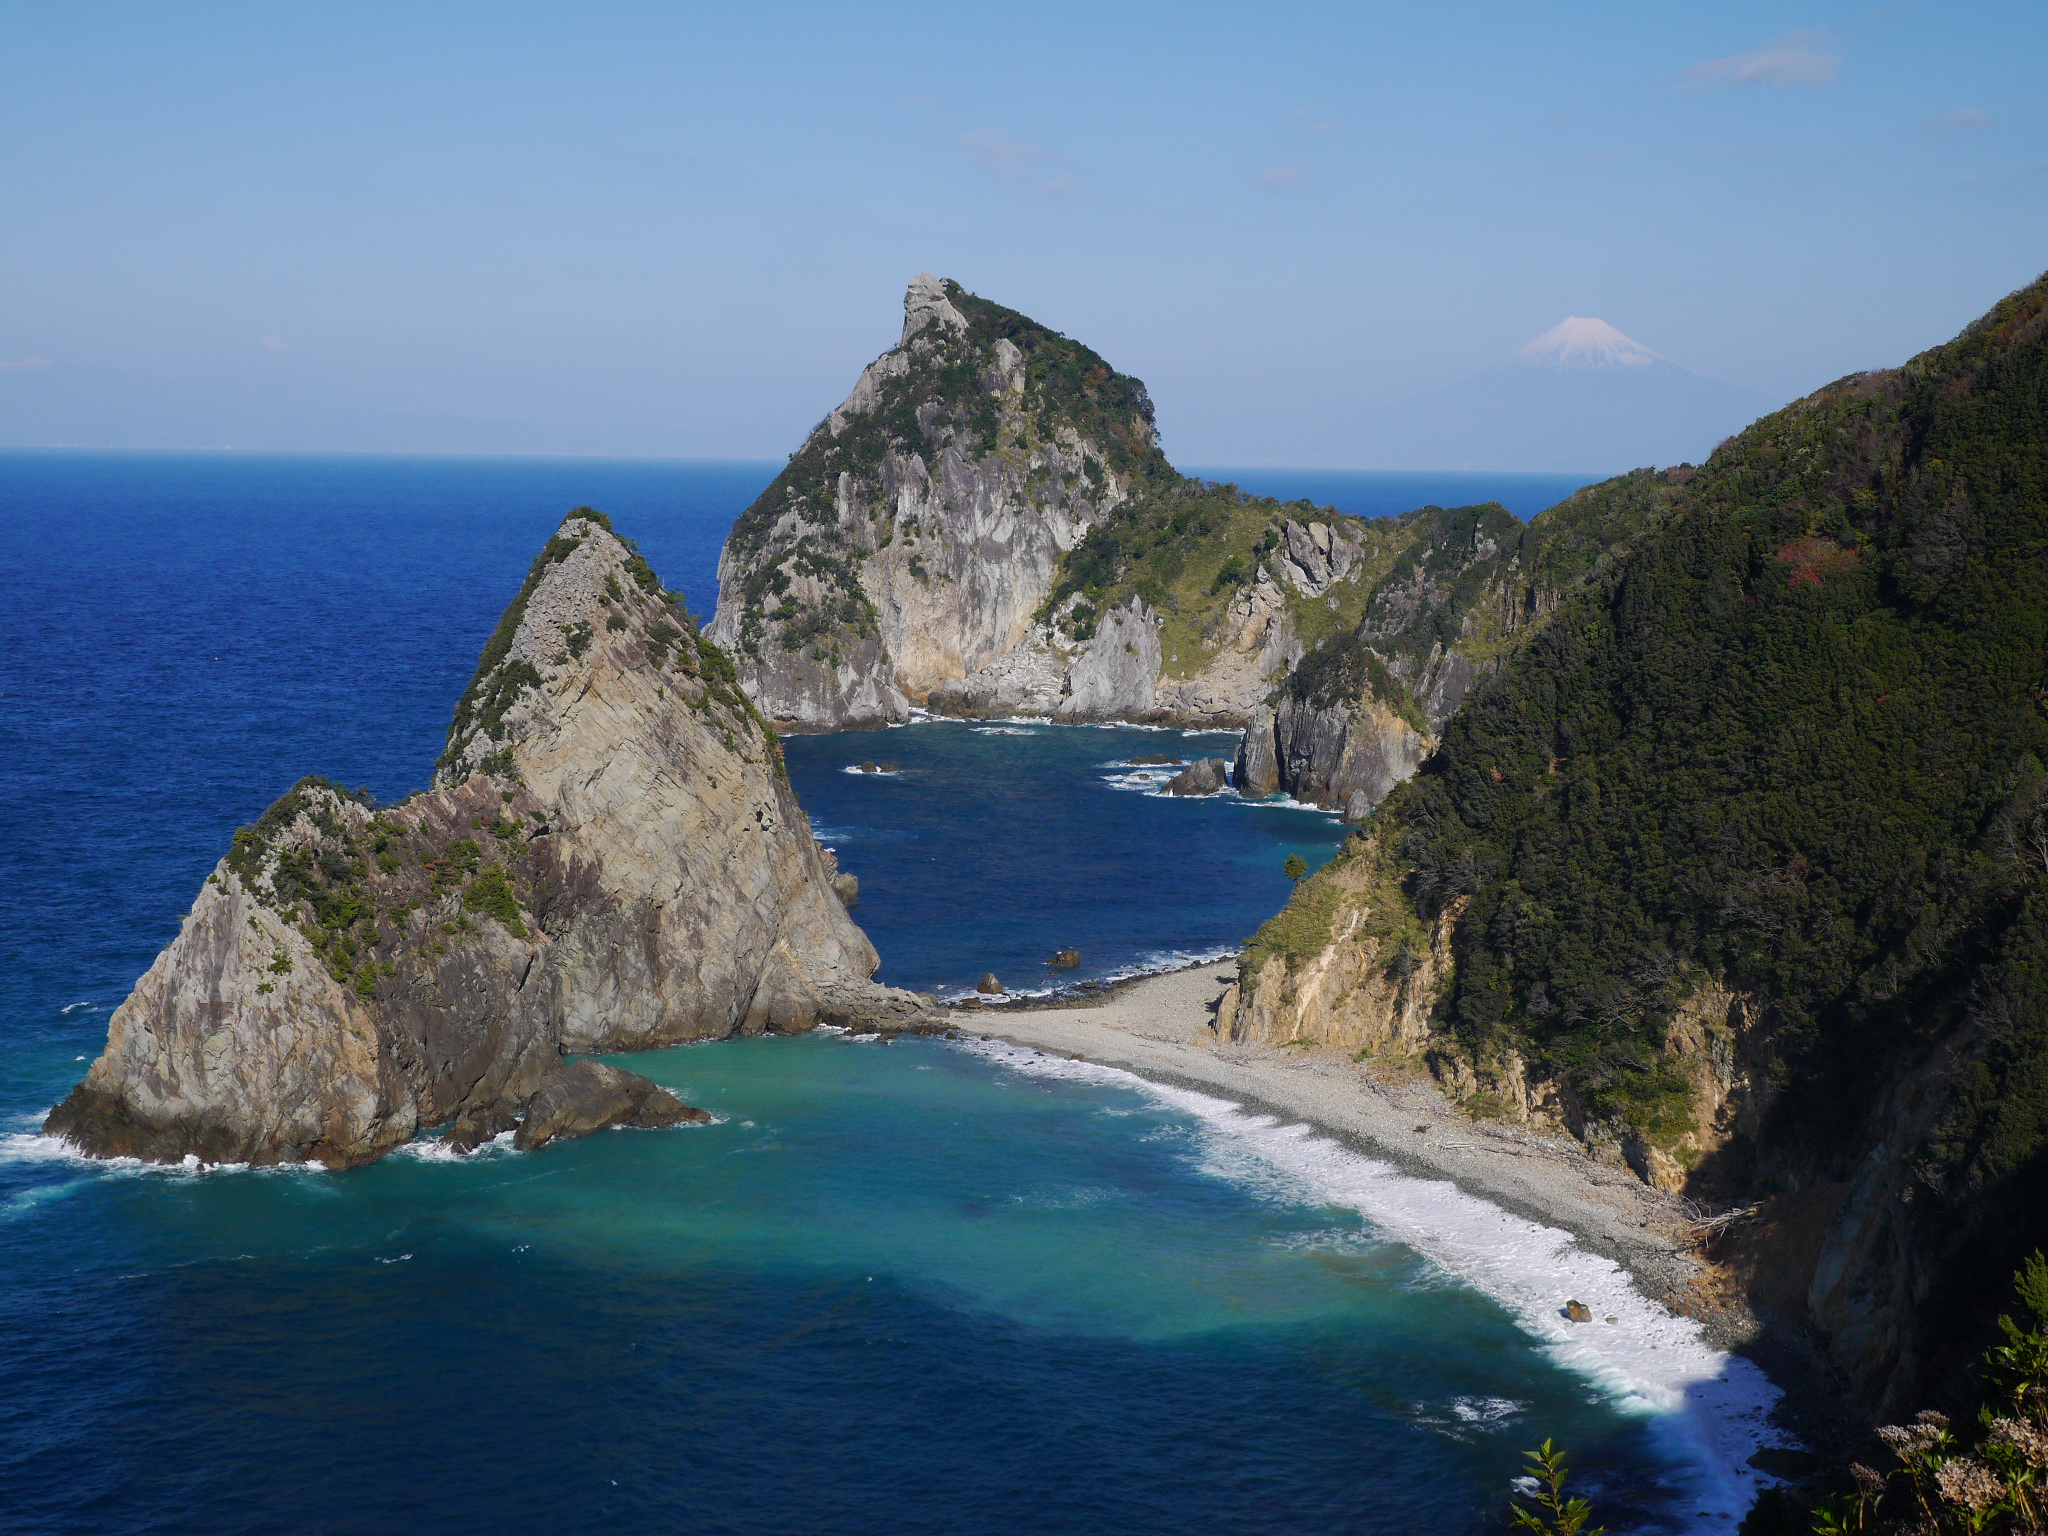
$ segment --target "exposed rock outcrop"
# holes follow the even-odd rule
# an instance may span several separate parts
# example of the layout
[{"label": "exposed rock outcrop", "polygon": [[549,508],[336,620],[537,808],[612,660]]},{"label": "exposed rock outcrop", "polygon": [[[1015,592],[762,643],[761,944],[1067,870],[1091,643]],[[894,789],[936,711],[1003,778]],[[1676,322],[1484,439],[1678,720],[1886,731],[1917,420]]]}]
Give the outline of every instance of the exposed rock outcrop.
[{"label": "exposed rock outcrop", "polygon": [[[1461,703],[1586,579],[1607,568],[1627,542],[1657,522],[1671,484],[1683,475],[1658,477],[1645,472],[1589,489],[1538,515],[1526,528],[1498,504],[1449,509],[1429,507],[1402,518],[1398,553],[1374,580],[1359,622],[1298,656],[1270,702],[1251,714],[1238,754],[1237,781],[1254,799],[1280,791],[1356,821],[1416,771]],[[1288,552],[1303,582],[1317,579],[1319,546],[1289,526]]]},{"label": "exposed rock outcrop", "polygon": [[[942,280],[922,274],[909,285],[900,344],[874,362],[735,526],[720,559],[720,604],[709,633],[735,656],[745,692],[783,730],[830,730],[905,720],[914,705],[953,715],[1240,725],[1303,647],[1292,611],[1342,589],[1355,614],[1359,580],[1381,555],[1354,518],[1286,515],[1279,504],[1182,479],[1160,454],[1144,384],[1115,372],[1090,349]],[[1084,538],[1124,516],[1143,522],[1147,549],[1164,548],[1149,528],[1160,521],[1170,540],[1201,547],[1204,574],[1186,593],[1106,589],[1094,578],[1057,593]],[[1169,619],[1193,626],[1180,654],[1166,654]],[[1232,529],[1259,545],[1255,566],[1230,547]],[[1228,516],[1187,522],[1194,502],[1214,513],[1228,501]]]},{"label": "exposed rock outcrop", "polygon": [[1173,777],[1164,787],[1166,793],[1176,796],[1205,796],[1218,793],[1228,785],[1229,765],[1220,759],[1210,759],[1192,764]]},{"label": "exposed rock outcrop", "polygon": [[1400,1059],[1421,1059],[1435,1043],[1431,1013],[1452,966],[1452,947],[1462,907],[1449,908],[1428,928],[1418,923],[1387,876],[1377,843],[1355,832],[1338,859],[1301,883],[1288,910],[1263,928],[1248,950],[1237,982],[1223,993],[1215,1026],[1223,1039],[1272,1045],[1303,1043]]},{"label": "exposed rock outcrop", "polygon": [[[1114,373],[1092,351],[936,278],[921,274],[908,288],[901,341],[866,370],[846,400],[819,425],[779,477],[735,525],[720,562],[721,603],[709,631],[739,662],[743,687],[769,717],[787,729],[831,729],[902,720],[937,687],[971,678],[996,709],[1020,697],[1045,714],[1060,704],[1065,667],[1041,655],[985,678],[976,676],[1032,638],[1061,554],[1147,475],[1168,472],[1155,444],[1151,404],[1140,382]],[[1116,703],[1132,695],[1097,684],[1087,696]]]},{"label": "exposed rock outcrop", "polygon": [[836,1022],[905,1026],[924,1019],[925,999],[871,984],[876,952],[849,917],[782,771],[777,740],[736,687],[730,662],[665,595],[645,561],[587,510],[564,521],[503,618],[457,711],[433,788],[383,812],[319,780],[305,780],[242,832],[203,886],[181,931],[111,1018],[107,1049],[47,1125],[93,1153],[163,1160],[368,1162],[426,1127],[458,1120],[465,1138],[495,1134],[559,1073],[562,1052],[631,1048]]},{"label": "exposed rock outcrop", "polygon": [[1294,799],[1338,811],[1347,821],[1360,821],[1397,784],[1414,774],[1433,742],[1385,702],[1375,697],[1318,704],[1283,689],[1276,708],[1261,706],[1255,711],[1237,750],[1236,778],[1246,798],[1261,798],[1283,789]]},{"label": "exposed rock outcrop", "polygon": [[531,1100],[514,1137],[515,1150],[535,1150],[555,1141],[613,1127],[654,1129],[689,1123],[707,1123],[712,1117],[705,1111],[685,1104],[667,1090],[645,1078],[587,1058],[560,1066],[546,1079]]}]

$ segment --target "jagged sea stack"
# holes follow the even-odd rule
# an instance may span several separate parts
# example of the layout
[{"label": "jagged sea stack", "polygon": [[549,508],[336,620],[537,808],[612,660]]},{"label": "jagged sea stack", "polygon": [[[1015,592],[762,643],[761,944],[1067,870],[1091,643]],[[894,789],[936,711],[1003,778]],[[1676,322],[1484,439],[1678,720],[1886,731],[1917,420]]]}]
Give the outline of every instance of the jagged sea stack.
[{"label": "jagged sea stack", "polygon": [[[562,1053],[811,1028],[819,1021],[901,1023],[918,1017],[922,999],[870,983],[877,956],[832,889],[826,862],[785,779],[775,737],[737,688],[731,666],[601,515],[582,510],[563,521],[500,622],[458,707],[433,788],[383,812],[321,780],[304,780],[234,839],[175,938],[112,1017],[106,1051],[45,1126],[93,1153],[163,1160],[369,1162],[426,1127],[453,1121],[464,1140],[503,1129],[545,1088],[562,1097]],[[638,1090],[613,1095],[650,1124],[677,1118]]]},{"label": "jagged sea stack", "polygon": [[1160,658],[1153,624],[1136,611],[1107,617],[1096,649],[1119,665],[1083,667],[1078,688],[1066,683],[1069,660],[1030,642],[1062,556],[1094,524],[1151,480],[1176,480],[1156,444],[1152,408],[1142,382],[1117,373],[1088,348],[937,277],[919,275],[907,289],[902,341],[867,368],[844,403],[830,413],[731,532],[720,561],[720,604],[709,633],[735,658],[745,689],[765,714],[786,728],[835,729],[902,720],[936,688],[1004,663],[1005,677],[985,680],[1036,713],[1052,713],[1071,692],[1083,695],[1069,714],[1126,715],[1149,707]]}]

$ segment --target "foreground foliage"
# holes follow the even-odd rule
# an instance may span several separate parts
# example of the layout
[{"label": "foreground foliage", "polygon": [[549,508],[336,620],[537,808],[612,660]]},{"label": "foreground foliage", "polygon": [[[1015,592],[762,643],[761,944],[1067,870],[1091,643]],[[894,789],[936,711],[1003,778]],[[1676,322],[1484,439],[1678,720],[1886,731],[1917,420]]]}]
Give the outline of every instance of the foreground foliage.
[{"label": "foreground foliage", "polygon": [[1536,1490],[1525,1496],[1530,1502],[1511,1501],[1511,1512],[1515,1528],[1543,1533],[1547,1536],[1604,1536],[1605,1527],[1585,1528],[1593,1512],[1587,1499],[1566,1496],[1563,1489],[1569,1475],[1563,1451],[1546,1438],[1539,1448],[1524,1453],[1529,1465],[1528,1476]]},{"label": "foreground foliage", "polygon": [[2013,1278],[2026,1325],[2005,1314],[1997,1320],[2005,1342],[1987,1352],[1983,1363],[1991,1389],[1972,1429],[1958,1429],[1947,1416],[1931,1410],[1918,1413],[1909,1425],[1883,1425],[1876,1434],[1896,1465],[1887,1473],[1857,1462],[1850,1469],[1851,1487],[1822,1502],[1813,1512],[1813,1529],[1825,1536],[1852,1536],[1857,1533],[2038,1533],[2048,1528],[2048,1401],[2048,1261],[2036,1251]]}]

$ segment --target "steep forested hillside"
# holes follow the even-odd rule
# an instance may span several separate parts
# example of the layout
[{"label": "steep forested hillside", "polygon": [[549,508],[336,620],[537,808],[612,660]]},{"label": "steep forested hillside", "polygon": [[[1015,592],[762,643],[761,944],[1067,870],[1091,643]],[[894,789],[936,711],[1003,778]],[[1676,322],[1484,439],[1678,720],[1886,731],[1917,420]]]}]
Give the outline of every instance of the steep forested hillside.
[{"label": "steep forested hillside", "polygon": [[[1806,1294],[1811,1316],[1868,1391],[1902,1390],[1968,1335],[2021,1252],[2048,1237],[2048,484],[2048,279],[2008,298],[1960,337],[1896,370],[1850,377],[1757,423],[1693,473],[1616,484],[1661,499],[1652,524],[1602,573],[1601,502],[1551,522],[1550,564],[1594,575],[1448,723],[1440,749],[1333,868],[1305,885],[1255,958],[1289,973],[1277,1000],[1345,929],[1346,908],[1398,905],[1358,931],[1439,931],[1453,961],[1426,978],[1438,1070],[1491,1112],[1553,1113],[1591,1140],[1621,1145],[1642,1169],[1712,1198],[1778,1198],[1750,1228],[1748,1262],[1778,1295]],[[1388,987],[1414,970],[1412,946],[1389,960]]]}]

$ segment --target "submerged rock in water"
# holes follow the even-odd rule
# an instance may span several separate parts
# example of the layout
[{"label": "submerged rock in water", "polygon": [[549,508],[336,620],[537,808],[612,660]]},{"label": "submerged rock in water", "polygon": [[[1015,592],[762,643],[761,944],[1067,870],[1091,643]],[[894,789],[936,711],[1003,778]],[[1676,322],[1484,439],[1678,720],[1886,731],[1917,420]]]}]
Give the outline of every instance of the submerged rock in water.
[{"label": "submerged rock in water", "polygon": [[1169,766],[1180,767],[1185,765],[1185,759],[1172,754],[1159,753],[1135,756],[1127,760],[1129,766],[1135,767],[1144,766]]},{"label": "submerged rock in water", "polygon": [[1065,949],[1055,953],[1048,963],[1053,968],[1069,969],[1077,968],[1080,962],[1080,954],[1078,950],[1070,949]]},{"label": "submerged rock in water", "polygon": [[1593,1321],[1593,1315],[1588,1307],[1576,1299],[1569,1299],[1564,1310],[1567,1319],[1575,1323],[1586,1323]]},{"label": "submerged rock in water", "polygon": [[1193,764],[1177,775],[1165,785],[1166,793],[1178,796],[1203,796],[1217,793],[1228,785],[1229,765],[1221,759],[1210,759]]},{"label": "submerged rock in water", "polygon": [[595,1061],[581,1060],[558,1067],[536,1093],[514,1138],[515,1149],[530,1150],[613,1126],[658,1128],[687,1123],[709,1123],[710,1113],[688,1105],[651,1080]]},{"label": "submerged rock in water", "polygon": [[782,771],[777,738],[739,692],[732,666],[600,515],[580,510],[560,525],[501,621],[461,702],[432,789],[384,811],[320,779],[305,779],[244,830],[202,887],[180,932],[111,1017],[106,1050],[44,1127],[94,1155],[262,1163],[315,1159],[336,1167],[369,1162],[426,1127],[452,1122],[471,1146],[497,1133],[557,1075],[564,1051],[618,1050],[834,1023],[893,1030],[931,1019],[931,1000],[871,983],[877,953],[850,918]]}]

